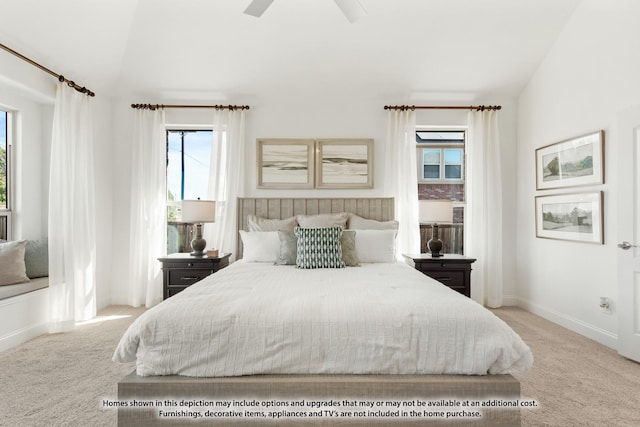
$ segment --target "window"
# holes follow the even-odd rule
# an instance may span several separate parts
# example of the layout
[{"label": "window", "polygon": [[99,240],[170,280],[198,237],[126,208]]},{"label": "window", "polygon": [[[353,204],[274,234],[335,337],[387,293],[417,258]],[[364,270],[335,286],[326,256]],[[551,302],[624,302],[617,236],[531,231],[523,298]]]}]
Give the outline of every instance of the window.
[{"label": "window", "polygon": [[[453,224],[440,224],[440,238],[444,244],[444,253],[452,253],[463,254],[465,194],[465,131],[461,129],[438,130],[426,128],[416,129],[417,170],[418,178],[418,194],[420,200],[453,200]],[[421,224],[420,228],[421,238],[421,251],[426,252],[426,242],[432,237],[431,224]]]},{"label": "window", "polygon": [[418,176],[419,182],[450,181],[464,181],[464,139],[465,135],[464,131],[416,131],[416,140],[418,152],[419,169]]},{"label": "window", "polygon": [[10,129],[11,113],[0,109],[0,239],[9,240],[11,236],[10,187],[10,163],[11,159],[10,154]]},{"label": "window", "polygon": [[180,201],[185,200],[206,199],[207,195],[213,137],[213,130],[167,130],[167,219],[168,223],[167,248],[167,253],[184,252],[190,251],[189,245],[192,225],[181,223]]}]

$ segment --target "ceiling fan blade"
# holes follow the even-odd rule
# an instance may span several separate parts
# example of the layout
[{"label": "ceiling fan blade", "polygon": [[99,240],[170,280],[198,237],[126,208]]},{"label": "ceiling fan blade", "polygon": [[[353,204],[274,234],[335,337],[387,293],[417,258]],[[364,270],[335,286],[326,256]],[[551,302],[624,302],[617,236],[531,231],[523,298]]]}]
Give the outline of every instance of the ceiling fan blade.
[{"label": "ceiling fan blade", "polygon": [[354,23],[366,15],[366,11],[360,3],[359,0],[334,0],[337,5],[350,23]]},{"label": "ceiling fan blade", "polygon": [[260,17],[271,4],[272,4],[273,0],[253,0],[245,10],[244,13],[255,17]]}]

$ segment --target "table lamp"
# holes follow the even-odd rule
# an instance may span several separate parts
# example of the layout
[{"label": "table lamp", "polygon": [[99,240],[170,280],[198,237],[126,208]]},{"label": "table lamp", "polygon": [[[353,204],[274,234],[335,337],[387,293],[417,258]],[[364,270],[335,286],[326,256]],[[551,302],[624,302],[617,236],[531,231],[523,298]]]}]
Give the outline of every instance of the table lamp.
[{"label": "table lamp", "polygon": [[191,243],[192,250],[191,254],[192,256],[201,257],[205,255],[206,241],[202,236],[202,229],[203,223],[211,223],[215,222],[215,201],[205,200],[182,200],[182,222],[194,224],[196,228],[194,237]]},{"label": "table lamp", "polygon": [[432,237],[427,243],[427,247],[431,253],[432,257],[440,257],[443,255],[441,251],[443,247],[443,243],[438,236],[438,224],[451,224],[453,221],[453,202],[450,200],[419,200],[419,220],[420,224],[428,224],[432,225]]}]

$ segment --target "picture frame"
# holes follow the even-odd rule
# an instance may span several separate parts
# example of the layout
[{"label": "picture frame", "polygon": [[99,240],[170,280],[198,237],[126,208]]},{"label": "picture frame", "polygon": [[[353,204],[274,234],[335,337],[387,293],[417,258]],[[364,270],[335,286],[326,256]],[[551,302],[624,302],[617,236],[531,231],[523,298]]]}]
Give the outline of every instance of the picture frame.
[{"label": "picture frame", "polygon": [[316,141],[316,189],[356,189],[373,188],[373,159],[374,139],[324,139]]},{"label": "picture frame", "polygon": [[257,162],[257,188],[270,189],[312,189],[314,185],[314,146],[314,139],[258,139],[256,152]]},{"label": "picture frame", "polygon": [[542,238],[604,244],[603,197],[603,191],[594,192],[537,196],[535,200],[536,220],[536,237]]},{"label": "picture frame", "polygon": [[591,133],[552,144],[536,149],[536,190],[542,190],[567,187],[604,184],[604,129]]}]

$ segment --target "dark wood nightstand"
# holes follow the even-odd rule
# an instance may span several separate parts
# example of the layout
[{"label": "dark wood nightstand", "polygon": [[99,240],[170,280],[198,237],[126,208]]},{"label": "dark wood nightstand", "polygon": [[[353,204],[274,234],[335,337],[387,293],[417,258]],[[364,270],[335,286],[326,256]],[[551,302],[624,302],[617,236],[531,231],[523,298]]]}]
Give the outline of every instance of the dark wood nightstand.
[{"label": "dark wood nightstand", "polygon": [[196,257],[192,256],[188,253],[175,253],[157,259],[162,262],[163,278],[163,298],[166,299],[178,293],[194,283],[215,272],[229,265],[229,261],[230,253],[224,254],[218,257]]},{"label": "dark wood nightstand", "polygon": [[455,254],[445,254],[440,257],[432,257],[431,254],[403,254],[414,266],[418,270],[470,298],[471,282],[470,278],[471,270],[471,264],[477,260],[470,258]]}]

